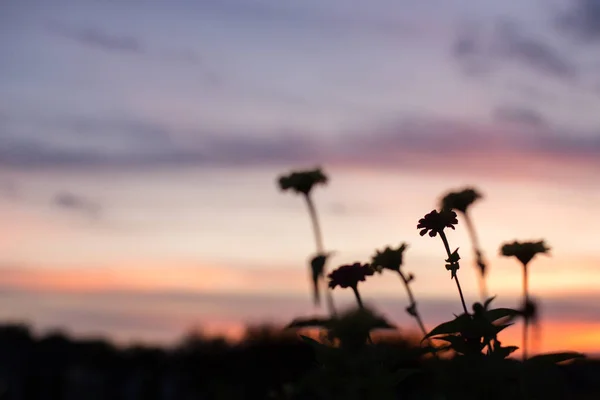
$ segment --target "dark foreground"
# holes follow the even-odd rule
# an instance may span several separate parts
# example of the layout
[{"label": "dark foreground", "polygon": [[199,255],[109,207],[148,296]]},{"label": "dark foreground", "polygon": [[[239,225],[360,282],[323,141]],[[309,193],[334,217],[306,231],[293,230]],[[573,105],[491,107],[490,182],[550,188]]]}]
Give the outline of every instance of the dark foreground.
[{"label": "dark foreground", "polygon": [[[222,339],[189,338],[173,349],[142,347],[117,348],[108,342],[100,340],[75,340],[59,333],[35,338],[25,326],[2,326],[0,330],[0,399],[21,400],[32,399],[102,399],[119,400],[264,399],[319,398],[314,394],[286,395],[286,388],[298,381],[314,368],[316,363],[313,349],[291,332],[283,333],[268,329],[251,329],[241,343],[231,344]],[[585,360],[561,367],[560,376],[543,378],[564,380],[567,390],[559,394],[553,393],[557,398],[576,399],[600,399],[600,360]],[[396,337],[378,344],[385,352],[394,355],[395,367],[418,368],[424,363],[418,356],[418,349],[406,339]],[[398,385],[397,398],[427,398],[427,386],[432,382],[425,373]],[[548,398],[548,394],[540,394],[540,398]]]}]

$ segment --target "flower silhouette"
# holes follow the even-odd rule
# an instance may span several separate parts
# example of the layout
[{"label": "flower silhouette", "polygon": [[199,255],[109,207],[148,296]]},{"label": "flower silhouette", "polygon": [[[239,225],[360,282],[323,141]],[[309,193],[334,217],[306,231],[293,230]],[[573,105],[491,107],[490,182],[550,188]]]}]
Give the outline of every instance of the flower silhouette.
[{"label": "flower silhouette", "polygon": [[455,229],[454,225],[458,224],[457,215],[454,211],[443,209],[439,212],[434,210],[423,217],[418,221],[417,229],[421,229],[420,234],[422,236],[429,232],[429,236],[434,237],[439,233],[443,232],[444,228],[448,228]]},{"label": "flower silhouette", "polygon": [[501,254],[504,256],[517,258],[521,262],[523,269],[523,293],[524,307],[523,314],[524,318],[523,331],[523,358],[527,360],[528,346],[528,332],[529,322],[534,320],[536,314],[535,304],[530,300],[529,293],[528,263],[538,254],[546,254],[550,249],[546,246],[545,241],[541,240],[536,242],[522,242],[516,241],[504,244],[501,248]]},{"label": "flower silhouette", "polygon": [[[307,204],[310,220],[312,225],[316,248],[317,256],[311,260],[312,280],[315,304],[319,305],[320,301],[320,297],[318,289],[319,282],[325,275],[326,256],[325,247],[323,241],[323,237],[315,204],[311,192],[314,187],[319,184],[324,185],[328,182],[328,178],[320,167],[310,170],[294,171],[286,175],[280,176],[277,180],[278,187],[282,192],[291,191],[302,196]],[[334,316],[336,312],[332,296],[329,290],[326,290],[326,296],[329,312]]]},{"label": "flower silhouette", "polygon": [[278,180],[280,189],[283,191],[291,190],[300,194],[309,195],[313,187],[319,184],[325,184],[328,182],[328,178],[322,171],[320,167],[312,170],[299,171],[291,172],[290,174],[282,176]]},{"label": "flower silhouette", "polygon": [[504,244],[501,248],[501,254],[508,257],[515,256],[525,267],[533,259],[535,255],[540,254],[547,254],[550,249],[546,245],[543,240],[542,241],[532,242],[520,242],[516,241],[512,243]]},{"label": "flower silhouette", "polygon": [[374,270],[381,273],[383,269],[387,269],[399,272],[400,268],[403,263],[403,252],[407,249],[408,245],[406,243],[402,243],[397,249],[387,247],[382,251],[376,251],[376,254],[372,257],[371,266]]},{"label": "flower silhouette", "polygon": [[360,281],[365,281],[367,276],[370,276],[374,274],[373,269],[367,264],[355,263],[353,264],[340,266],[340,267],[333,271],[328,276],[329,280],[329,287],[333,289],[337,286],[344,288],[356,288]]},{"label": "flower silhouette", "polygon": [[442,200],[442,208],[450,210],[457,210],[463,213],[466,213],[468,209],[474,202],[483,196],[473,188],[466,188],[461,191],[457,192],[451,192],[444,196]]},{"label": "flower silhouette", "polygon": [[430,237],[434,237],[439,234],[445,248],[448,257],[446,260],[446,269],[451,271],[451,279],[455,280],[465,314],[468,314],[467,308],[457,274],[456,273],[460,267],[458,262],[460,258],[458,254],[458,249],[452,252],[447,238],[444,229],[449,228],[455,229],[455,225],[458,224],[457,215],[455,211],[443,208],[441,211],[434,210],[427,214],[419,220],[417,227],[420,231],[420,235],[423,236],[428,232]]},{"label": "flower silhouette", "polygon": [[471,240],[476,259],[475,264],[479,271],[479,284],[482,300],[488,297],[485,278],[487,270],[487,266],[485,261],[479,244],[479,240],[470,214],[468,211],[471,205],[483,197],[475,188],[467,187],[462,190],[449,192],[441,200],[441,206],[443,209],[456,210],[463,215]]}]

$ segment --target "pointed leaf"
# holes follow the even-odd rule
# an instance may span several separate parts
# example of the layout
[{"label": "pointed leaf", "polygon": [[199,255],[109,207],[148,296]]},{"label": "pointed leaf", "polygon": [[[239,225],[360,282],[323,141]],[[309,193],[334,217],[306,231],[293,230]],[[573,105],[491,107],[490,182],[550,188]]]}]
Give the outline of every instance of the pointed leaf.
[{"label": "pointed leaf", "polygon": [[520,348],[517,346],[506,346],[508,347],[504,347],[501,349],[505,352],[506,356],[504,357],[506,357],[514,352]]},{"label": "pointed leaf", "polygon": [[497,325],[496,328],[496,333],[499,333],[508,327],[509,327],[515,324],[513,323],[508,323],[506,324]]},{"label": "pointed leaf", "polygon": [[309,327],[328,327],[332,321],[328,318],[324,318],[314,317],[312,318],[298,318],[293,320],[290,324],[286,326],[286,329],[298,328]]},{"label": "pointed leaf", "polygon": [[338,357],[340,353],[338,349],[334,347],[330,347],[304,335],[300,335],[301,339],[308,344],[314,349],[317,362],[323,365],[327,364],[331,361]]},{"label": "pointed leaf", "polygon": [[508,308],[497,308],[499,309],[494,309],[486,311],[485,314],[489,321],[493,322],[500,319],[508,317],[513,318],[521,314],[520,313],[520,312],[516,310]]},{"label": "pointed leaf", "polygon": [[468,324],[472,322],[471,317],[467,314],[462,314],[451,321],[446,322],[439,325],[426,335],[423,339],[424,340],[431,337],[440,335],[445,334],[450,334],[457,333],[464,330],[468,325]]},{"label": "pointed leaf", "polygon": [[463,338],[459,336],[449,335],[446,336],[437,338],[437,339],[445,341],[450,343],[451,345],[450,347],[455,351],[460,353],[465,354],[469,351]]},{"label": "pointed leaf", "polygon": [[486,309],[487,311],[487,309],[491,303],[497,296],[492,296],[494,297],[489,298],[485,301],[483,307],[484,305],[484,309]]},{"label": "pointed leaf", "polygon": [[563,352],[561,353],[551,353],[538,355],[530,358],[525,362],[530,363],[536,363],[538,362],[554,364],[575,359],[580,358],[585,358],[585,355],[580,353],[574,352]]}]

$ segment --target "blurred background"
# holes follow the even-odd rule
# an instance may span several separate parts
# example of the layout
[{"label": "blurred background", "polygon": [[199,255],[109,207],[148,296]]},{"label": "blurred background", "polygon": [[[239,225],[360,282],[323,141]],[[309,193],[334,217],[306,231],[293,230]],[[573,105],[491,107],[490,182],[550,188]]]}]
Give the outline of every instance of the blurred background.
[{"label": "blurred background", "polygon": [[[434,208],[445,191],[473,184],[485,195],[471,210],[489,266],[489,289],[499,305],[517,307],[521,297],[521,268],[515,260],[498,257],[503,241],[546,239],[552,256],[540,256],[531,264],[530,291],[539,302],[542,328],[537,351],[572,350],[600,354],[600,212],[600,2],[592,0],[555,1],[377,0],[356,3],[343,0],[177,0],[173,1],[5,0],[0,9],[0,321],[26,323],[39,333],[59,328],[76,337],[105,337],[116,343],[173,344],[191,330],[238,339],[248,324],[285,324],[296,316],[326,313],[312,304],[307,263],[315,250],[305,203],[278,190],[275,178],[293,169],[323,166],[331,181],[314,191],[327,249],[338,251],[328,267],[368,259],[376,248],[408,242],[404,267],[415,274],[414,291],[429,329],[462,310],[443,260],[445,253],[440,241],[418,235],[417,220]],[[361,285],[362,298],[409,332],[415,324],[404,311],[407,301],[401,283],[384,273]],[[469,304],[480,299],[467,230],[460,226],[448,235],[452,246],[464,249],[460,276]],[[334,292],[338,304],[353,304],[352,293]],[[514,329],[510,342],[520,343],[520,329]]]}]

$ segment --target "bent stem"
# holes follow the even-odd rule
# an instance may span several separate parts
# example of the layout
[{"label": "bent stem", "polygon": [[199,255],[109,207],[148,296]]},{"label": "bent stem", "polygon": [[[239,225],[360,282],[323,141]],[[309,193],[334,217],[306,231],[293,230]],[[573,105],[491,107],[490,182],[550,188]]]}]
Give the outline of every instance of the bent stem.
[{"label": "bent stem", "polygon": [[478,270],[478,280],[480,292],[480,295],[483,301],[487,300],[488,296],[488,292],[485,277],[485,265],[483,261],[482,254],[479,243],[478,237],[471,219],[467,211],[465,211],[464,215],[467,227],[472,243],[473,248],[475,253]]},{"label": "bent stem", "polygon": [[413,316],[416,320],[424,336],[426,336],[427,332],[421,317],[416,308],[416,302],[408,281],[408,280],[402,271],[398,271],[404,285],[409,298],[410,305],[416,313]]},{"label": "bent stem", "polygon": [[[453,277],[456,283],[459,293],[461,301],[465,314],[469,314],[467,308],[466,304],[460,283],[457,274],[454,274]],[[452,253],[450,249],[448,241],[446,236],[444,232],[440,231],[439,233],[444,245],[449,259],[451,257]]]},{"label": "bent stem", "polygon": [[[317,254],[324,254],[324,248],[321,229],[315,205],[310,194],[305,194],[304,197],[308,208],[313,230],[315,241],[316,246]],[[331,316],[336,316],[336,311],[331,292],[330,288],[326,286],[325,291],[328,309]],[[326,270],[324,265],[322,276],[327,276]]]},{"label": "bent stem", "polygon": [[[523,359],[526,360],[528,355],[528,338],[529,316],[525,313],[524,314],[523,337]],[[528,271],[527,264],[524,264],[523,269],[523,291],[525,312],[527,310],[527,305],[529,301],[528,286]]]}]

